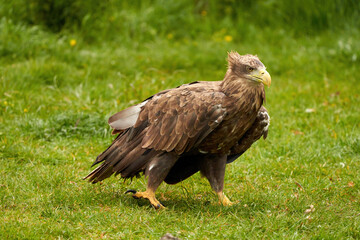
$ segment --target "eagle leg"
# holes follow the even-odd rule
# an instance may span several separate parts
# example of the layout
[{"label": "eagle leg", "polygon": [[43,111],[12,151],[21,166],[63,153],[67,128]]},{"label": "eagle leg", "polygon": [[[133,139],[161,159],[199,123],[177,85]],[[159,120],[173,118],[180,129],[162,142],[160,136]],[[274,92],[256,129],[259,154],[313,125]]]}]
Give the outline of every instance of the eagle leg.
[{"label": "eagle leg", "polygon": [[177,160],[178,156],[172,153],[164,152],[154,157],[146,167],[145,172],[145,176],[148,177],[147,186],[146,190],[143,192],[138,192],[131,190],[126,191],[126,193],[129,192],[133,193],[133,197],[136,199],[144,198],[149,200],[152,206],[156,209],[166,208],[155,198],[155,191],[164,180],[170,170]]},{"label": "eagle leg", "polygon": [[201,162],[200,166],[200,170],[201,174],[207,178],[212,188],[216,193],[218,195],[220,204],[224,205],[225,206],[229,206],[233,204],[225,195],[223,192],[224,181],[226,164],[227,160],[227,156],[225,155],[206,155]]}]

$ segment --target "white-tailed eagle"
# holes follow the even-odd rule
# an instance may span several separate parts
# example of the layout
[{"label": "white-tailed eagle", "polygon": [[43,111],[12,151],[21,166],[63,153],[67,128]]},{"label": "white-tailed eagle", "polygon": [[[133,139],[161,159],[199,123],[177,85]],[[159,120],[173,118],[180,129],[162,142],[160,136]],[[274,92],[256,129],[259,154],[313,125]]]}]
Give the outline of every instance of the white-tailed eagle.
[{"label": "white-tailed eagle", "polygon": [[212,188],[217,193],[221,204],[226,205],[232,204],[223,192],[224,177],[226,164],[232,162],[241,155],[256,141],[262,137],[266,138],[270,121],[267,111],[263,106],[265,98],[264,85],[270,86],[271,78],[264,65],[257,56],[249,55],[240,55],[236,52],[229,52],[228,57],[228,68],[223,81],[211,81],[195,82],[160,92],[150,97],[139,104],[128,108],[110,117],[109,124],[114,129],[113,133],[118,135],[110,146],[98,156],[93,165],[102,163],[85,178],[94,183],[104,180],[114,174],[119,175],[123,178],[131,178],[142,173],[148,178],[146,192],[137,192],[133,190],[126,191],[133,193],[133,198],[147,198],[156,209],[164,206],[155,198],[155,192],[159,185],[164,181],[169,184],[174,184],[184,180],[199,171],[207,178]]}]

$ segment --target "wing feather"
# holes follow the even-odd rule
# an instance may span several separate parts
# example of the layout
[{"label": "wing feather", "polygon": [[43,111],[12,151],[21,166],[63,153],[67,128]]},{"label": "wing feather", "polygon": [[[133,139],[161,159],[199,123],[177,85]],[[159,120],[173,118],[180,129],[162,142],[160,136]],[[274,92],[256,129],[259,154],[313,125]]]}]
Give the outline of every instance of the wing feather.
[{"label": "wing feather", "polygon": [[160,130],[160,135],[170,134],[169,133],[169,129],[172,129],[174,126],[176,122],[177,116],[177,112],[178,111],[174,110],[169,114],[166,114],[165,117],[166,118],[165,121],[162,121],[163,123]]},{"label": "wing feather", "polygon": [[189,137],[185,134],[187,133],[183,133],[181,138],[177,145],[176,144],[175,151],[178,152],[183,152],[184,149],[189,140]]},{"label": "wing feather", "polygon": [[181,134],[174,134],[173,133],[172,138],[169,139],[165,138],[165,139],[170,142],[165,146],[164,147],[163,149],[168,152],[172,151],[176,146],[179,142],[182,136]]}]

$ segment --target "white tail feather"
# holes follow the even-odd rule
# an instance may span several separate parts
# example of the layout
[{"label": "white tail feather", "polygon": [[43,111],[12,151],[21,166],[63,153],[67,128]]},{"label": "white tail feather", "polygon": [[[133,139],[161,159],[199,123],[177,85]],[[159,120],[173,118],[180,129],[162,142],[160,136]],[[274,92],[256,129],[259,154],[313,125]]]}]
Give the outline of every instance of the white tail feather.
[{"label": "white tail feather", "polygon": [[109,125],[114,129],[119,130],[123,130],[133,126],[136,122],[141,111],[141,107],[142,107],[148,102],[146,101],[145,101],[137,105],[133,106],[132,106],[111,116],[108,121]]}]

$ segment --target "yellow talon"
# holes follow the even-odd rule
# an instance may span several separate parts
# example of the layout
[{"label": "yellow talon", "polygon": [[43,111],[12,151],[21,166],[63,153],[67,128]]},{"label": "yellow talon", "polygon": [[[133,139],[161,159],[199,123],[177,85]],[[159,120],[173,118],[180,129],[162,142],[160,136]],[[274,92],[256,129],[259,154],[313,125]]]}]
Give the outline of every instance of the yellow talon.
[{"label": "yellow talon", "polygon": [[152,205],[155,209],[161,209],[166,208],[156,199],[155,194],[155,192],[149,189],[148,188],[145,192],[141,192],[129,191],[129,190],[126,192],[133,192],[134,194],[132,196],[137,199],[144,198],[149,200]]},{"label": "yellow talon", "polygon": [[218,195],[220,204],[222,204],[224,206],[230,206],[234,204],[234,203],[229,200],[223,192],[218,192],[217,195]]}]

